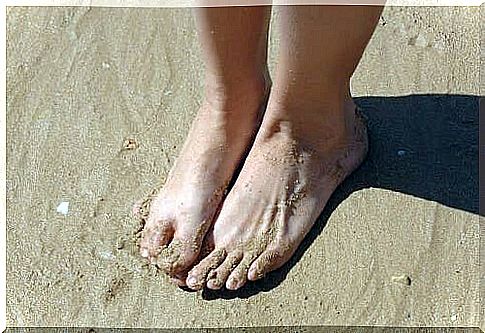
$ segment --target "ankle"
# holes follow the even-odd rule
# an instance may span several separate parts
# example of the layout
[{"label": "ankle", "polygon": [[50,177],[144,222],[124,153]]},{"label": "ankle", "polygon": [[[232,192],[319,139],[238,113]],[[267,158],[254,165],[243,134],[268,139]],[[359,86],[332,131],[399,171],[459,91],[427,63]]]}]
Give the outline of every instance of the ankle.
[{"label": "ankle", "polygon": [[271,100],[268,106],[266,116],[268,120],[264,130],[264,137],[270,137],[277,133],[283,136],[306,144],[317,145],[313,148],[317,150],[325,150],[332,146],[338,146],[345,145],[354,139],[355,121],[355,105],[349,93],[347,96],[337,98],[330,96],[319,102],[313,102],[303,101],[299,104],[295,102],[283,103],[280,101]]},{"label": "ankle", "polygon": [[268,97],[271,86],[271,79],[267,73],[261,73],[257,75],[234,77],[230,78],[226,77],[221,78],[207,77],[205,81],[205,85],[204,102],[208,103],[214,110],[225,111],[233,111],[235,108],[238,109],[243,105],[247,108],[255,107],[261,105]]}]

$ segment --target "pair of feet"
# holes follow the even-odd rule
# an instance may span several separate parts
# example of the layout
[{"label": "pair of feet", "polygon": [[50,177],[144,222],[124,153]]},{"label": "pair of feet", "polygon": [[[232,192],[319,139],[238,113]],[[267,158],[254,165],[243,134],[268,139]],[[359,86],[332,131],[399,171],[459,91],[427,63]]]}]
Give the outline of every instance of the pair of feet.
[{"label": "pair of feet", "polygon": [[[143,203],[149,203],[149,211],[142,217],[145,223],[140,244],[141,255],[171,276],[176,284],[196,290],[204,288],[217,289],[224,287],[233,290],[240,288],[249,280],[253,281],[282,266],[293,254],[323,209],[332,193],[345,177],[357,168],[365,157],[368,148],[366,128],[349,94],[325,93],[317,101],[301,96],[288,94],[287,90],[265,84],[254,84],[233,94],[223,89],[217,89],[217,93],[206,96],[189,132],[188,137],[163,187]],[[232,188],[227,187],[241,162],[243,166]],[[134,211],[140,215],[141,202],[135,205]]]}]

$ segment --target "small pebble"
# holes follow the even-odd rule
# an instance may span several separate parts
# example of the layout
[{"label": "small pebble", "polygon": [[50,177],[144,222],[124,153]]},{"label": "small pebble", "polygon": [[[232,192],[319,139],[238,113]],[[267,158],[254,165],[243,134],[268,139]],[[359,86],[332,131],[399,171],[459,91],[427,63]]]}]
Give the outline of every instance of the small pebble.
[{"label": "small pebble", "polygon": [[116,244],[116,248],[119,250],[123,249],[125,245],[125,238],[124,240],[121,236],[120,239],[119,237]]},{"label": "small pebble", "polygon": [[406,275],[401,275],[399,276],[393,276],[392,279],[393,282],[404,284],[410,286],[412,282],[410,277]]},{"label": "small pebble", "polygon": [[452,314],[450,320],[451,318],[451,321],[455,322],[457,319],[457,315],[456,314]]},{"label": "small pebble", "polygon": [[126,138],[123,144],[123,149],[128,150],[132,150],[136,148],[137,148],[137,144],[135,140],[136,139],[130,138]]},{"label": "small pebble", "polygon": [[406,153],[406,151],[404,150],[398,150],[397,152],[398,156],[404,156]]},{"label": "small pebble", "polygon": [[69,202],[61,202],[58,206],[57,208],[57,212],[63,214],[63,215],[67,215],[69,208]]}]

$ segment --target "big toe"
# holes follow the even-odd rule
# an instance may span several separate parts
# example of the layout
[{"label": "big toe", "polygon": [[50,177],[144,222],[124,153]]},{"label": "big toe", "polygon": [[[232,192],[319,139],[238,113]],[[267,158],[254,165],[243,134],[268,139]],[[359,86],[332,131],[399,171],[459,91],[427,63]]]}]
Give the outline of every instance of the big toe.
[{"label": "big toe", "polygon": [[189,268],[197,259],[201,249],[203,237],[199,235],[189,234],[183,235],[175,235],[173,239],[168,246],[161,251],[157,259],[157,265],[166,273],[172,276],[186,272]]},{"label": "big toe", "polygon": [[171,281],[176,285],[179,287],[185,287],[187,286],[186,281],[187,277],[186,274],[178,274],[176,275],[171,277]]},{"label": "big toe", "polygon": [[173,236],[174,232],[172,226],[168,223],[153,223],[146,226],[142,233],[140,244],[140,253],[143,257],[147,258],[152,257],[157,257],[164,247],[169,243]]},{"label": "big toe", "polygon": [[263,277],[268,273],[272,271],[277,269],[285,264],[293,254],[294,250],[293,248],[285,249],[274,247],[276,248],[270,248],[264,251],[251,265],[249,269],[247,274],[248,280],[253,281],[257,280]]}]

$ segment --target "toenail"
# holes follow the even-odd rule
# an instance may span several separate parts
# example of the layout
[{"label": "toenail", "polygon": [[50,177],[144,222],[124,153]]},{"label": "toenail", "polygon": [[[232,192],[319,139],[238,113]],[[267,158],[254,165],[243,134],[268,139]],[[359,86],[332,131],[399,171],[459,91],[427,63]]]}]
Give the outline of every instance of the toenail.
[{"label": "toenail", "polygon": [[194,277],[189,277],[187,280],[187,284],[193,286],[195,286],[197,282],[197,279]]}]

